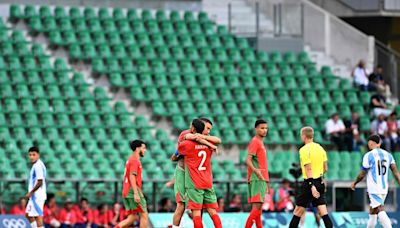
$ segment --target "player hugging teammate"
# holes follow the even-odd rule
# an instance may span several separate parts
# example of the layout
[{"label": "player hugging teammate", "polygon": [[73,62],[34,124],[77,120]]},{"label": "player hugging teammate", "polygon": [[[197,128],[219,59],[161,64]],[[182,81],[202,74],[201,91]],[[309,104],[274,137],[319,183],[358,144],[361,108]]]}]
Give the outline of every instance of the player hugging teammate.
[{"label": "player hugging teammate", "polygon": [[218,150],[215,145],[220,144],[221,140],[217,137],[209,135],[212,128],[212,122],[204,117],[199,119],[194,119],[190,125],[190,129],[183,131],[178,138],[178,149],[171,159],[178,162],[176,167],[174,181],[167,183],[169,185],[174,184],[174,188],[177,206],[173,218],[173,228],[179,227],[186,206],[193,211],[193,217],[194,227],[197,228],[203,227],[201,216],[202,209],[207,209],[214,223],[215,227],[222,227],[221,221],[216,211],[218,207],[216,196],[212,181],[212,173],[210,160],[213,152]]}]

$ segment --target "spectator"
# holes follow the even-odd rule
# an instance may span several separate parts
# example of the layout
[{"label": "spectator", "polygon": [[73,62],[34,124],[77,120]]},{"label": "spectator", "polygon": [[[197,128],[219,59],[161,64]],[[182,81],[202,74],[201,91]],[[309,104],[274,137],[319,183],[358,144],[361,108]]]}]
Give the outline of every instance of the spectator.
[{"label": "spectator", "polygon": [[115,203],[112,209],[113,210],[110,210],[112,217],[111,223],[113,226],[117,225],[117,224],[125,219],[125,211],[122,207],[121,204],[117,202],[118,203]]},{"label": "spectator", "polygon": [[383,114],[386,116],[390,115],[390,114],[392,111],[391,110],[387,108],[386,102],[386,98],[383,94],[383,90],[379,89],[377,94],[371,96],[371,99],[370,106],[375,117],[376,116],[380,116],[378,115]]},{"label": "spectator", "polygon": [[95,222],[94,222],[98,227],[103,228],[110,228],[113,217],[112,212],[108,210],[108,205],[103,203],[99,205],[97,210],[94,212],[94,216]]},{"label": "spectator", "polygon": [[70,199],[67,199],[67,200],[64,207],[60,212],[58,216],[58,220],[59,220],[61,224],[61,228],[71,228],[75,226],[77,219],[75,211],[73,208],[73,205]]},{"label": "spectator", "polygon": [[348,148],[346,149],[349,151],[360,151],[360,146],[363,145],[359,132],[359,116],[357,112],[352,112],[351,119],[347,120],[344,121],[345,128],[344,141]]},{"label": "spectator", "polygon": [[218,206],[217,212],[224,212],[225,206],[225,201],[223,197],[219,197],[217,200]]},{"label": "spectator", "polygon": [[362,90],[367,91],[373,90],[373,85],[372,87],[369,83],[368,77],[369,73],[365,66],[365,62],[364,60],[360,60],[356,68],[353,70],[352,75],[354,78],[354,84]]},{"label": "spectator", "polygon": [[241,196],[239,194],[235,194],[232,198],[231,203],[230,201],[229,208],[228,207],[227,212],[238,212],[242,211]]},{"label": "spectator", "polygon": [[271,188],[269,189],[269,193],[265,195],[264,202],[262,206],[263,213],[264,212],[274,212],[275,210],[275,206],[273,198],[274,194],[274,190],[275,189]]},{"label": "spectator", "polygon": [[390,87],[385,83],[383,75],[383,69],[381,65],[379,65],[375,68],[374,72],[369,75],[369,80],[370,84],[374,85],[375,88],[385,91],[385,95],[386,97],[390,97],[391,95]]},{"label": "spectator", "polygon": [[400,142],[400,140],[398,136],[398,126],[396,114],[395,112],[394,112],[390,114],[387,121],[388,135],[390,142],[390,148],[392,152],[396,151],[396,149]]},{"label": "spectator", "polygon": [[46,228],[55,227],[60,227],[61,225],[60,221],[58,221],[57,216],[59,211],[58,207],[56,203],[55,195],[53,194],[48,194],[47,197],[47,203],[44,207],[44,215],[43,219]]},{"label": "spectator", "polygon": [[383,143],[382,143],[384,148],[387,149],[389,144],[390,144],[390,140],[388,137],[388,129],[387,122],[386,122],[384,114],[380,114],[371,124],[371,133],[374,134],[378,134],[381,138]]},{"label": "spectator", "polygon": [[293,195],[293,191],[290,187],[290,183],[289,180],[285,179],[283,179],[279,188],[275,194],[275,200],[277,203],[277,211],[280,212],[292,212],[294,208],[294,204],[291,198],[291,195]]},{"label": "spectator", "polygon": [[344,138],[345,128],[344,124],[342,120],[340,120],[339,115],[340,114],[336,113],[331,116],[331,118],[325,123],[326,132],[330,139],[336,146],[339,151],[343,151],[344,149]]},{"label": "spectator", "polygon": [[160,204],[161,208],[157,211],[159,212],[163,212],[165,213],[169,212],[173,212],[172,206],[173,206],[171,201],[170,199],[165,197],[161,199]]},{"label": "spectator", "polygon": [[20,197],[19,202],[17,205],[13,206],[10,212],[10,214],[15,215],[25,215],[26,204],[26,200],[25,198],[21,198]]},{"label": "spectator", "polygon": [[[0,201],[0,214],[6,214],[6,212],[4,208],[4,206]],[[1,201],[1,197],[0,199]]]},{"label": "spectator", "polygon": [[91,227],[93,222],[93,214],[91,209],[90,209],[88,200],[86,198],[82,198],[79,206],[77,204],[74,208],[76,214],[77,220],[76,228],[78,228]]}]

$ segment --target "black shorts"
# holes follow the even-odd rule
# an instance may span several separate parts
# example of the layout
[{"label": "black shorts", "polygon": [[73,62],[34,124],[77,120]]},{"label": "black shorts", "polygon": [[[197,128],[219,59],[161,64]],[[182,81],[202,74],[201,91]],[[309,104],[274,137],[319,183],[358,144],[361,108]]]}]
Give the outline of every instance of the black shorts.
[{"label": "black shorts", "polygon": [[322,205],[326,205],[325,190],[325,185],[321,177],[317,179],[315,179],[314,184],[317,190],[320,194],[320,196],[318,199],[313,197],[312,194],[311,189],[308,183],[309,182],[303,182],[303,183],[298,192],[296,198],[296,205],[299,206],[306,208],[309,207],[310,203],[315,207]]}]

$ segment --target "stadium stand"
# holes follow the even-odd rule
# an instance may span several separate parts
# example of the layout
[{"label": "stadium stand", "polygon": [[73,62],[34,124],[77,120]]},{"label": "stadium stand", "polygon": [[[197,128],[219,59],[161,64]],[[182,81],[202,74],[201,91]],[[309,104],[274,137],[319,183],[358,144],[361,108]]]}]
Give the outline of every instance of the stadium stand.
[{"label": "stadium stand", "polygon": [[[257,51],[250,47],[246,39],[230,35],[226,27],[216,25],[202,12],[197,15],[191,12],[180,13],[173,11],[168,14],[162,10],[156,11],[130,9],[126,11],[118,8],[113,9],[75,8],[66,9],[57,7],[53,10],[46,6],[37,7],[12,5],[10,9],[11,20],[26,20],[32,34],[42,33],[48,36],[51,45],[65,47],[68,51],[70,60],[91,62],[93,75],[107,75],[113,87],[130,90],[132,102],[145,102],[153,107],[153,116],[165,116],[170,118],[175,129],[182,131],[193,116],[202,115],[212,117],[217,122],[214,134],[223,137],[225,143],[247,144],[251,136],[252,124],[258,115],[267,119],[273,130],[267,140],[269,144],[291,144],[299,142],[296,137],[300,125],[309,121],[316,123],[317,133],[316,141],[328,143],[322,136],[322,130],[328,116],[339,110],[343,117],[350,117],[350,110],[358,110],[362,116],[370,100],[361,98],[365,95],[354,89],[348,80],[335,77],[329,67],[325,66],[319,72],[306,53],[302,52],[297,55],[291,51],[282,55],[278,52],[268,53]],[[321,113],[309,112],[318,108]]]}]

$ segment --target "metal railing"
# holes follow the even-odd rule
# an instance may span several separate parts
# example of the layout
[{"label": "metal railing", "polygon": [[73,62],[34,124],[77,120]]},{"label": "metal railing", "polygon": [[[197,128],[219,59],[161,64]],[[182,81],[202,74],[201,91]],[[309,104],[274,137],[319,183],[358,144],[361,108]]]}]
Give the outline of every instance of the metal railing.
[{"label": "metal railing", "polygon": [[400,85],[400,81],[398,78],[400,74],[400,54],[380,41],[376,40],[375,43],[375,65],[381,65],[383,69],[384,73],[383,72],[385,82],[389,85],[392,93],[395,97],[399,98]]}]

